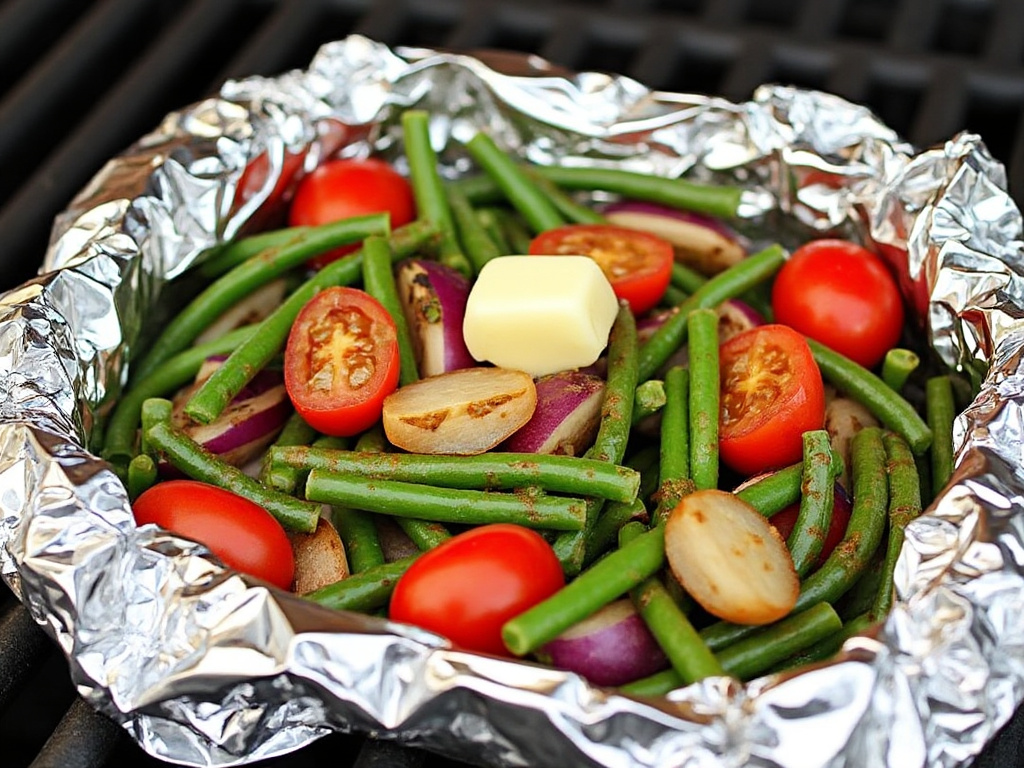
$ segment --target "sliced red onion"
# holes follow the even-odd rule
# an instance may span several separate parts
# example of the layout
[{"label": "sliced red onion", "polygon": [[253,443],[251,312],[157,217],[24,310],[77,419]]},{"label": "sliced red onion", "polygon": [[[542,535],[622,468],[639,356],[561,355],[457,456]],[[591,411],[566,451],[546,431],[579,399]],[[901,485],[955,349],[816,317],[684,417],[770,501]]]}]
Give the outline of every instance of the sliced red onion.
[{"label": "sliced red onion", "polygon": [[263,320],[282,303],[287,289],[287,282],[282,277],[261,287],[238,302],[212,323],[194,340],[197,345],[220,337],[229,331]]},{"label": "sliced red onion", "polygon": [[196,441],[228,463],[238,466],[244,465],[256,457],[275,438],[292,411],[281,373],[277,371],[264,370],[257,374],[231,402],[221,415],[209,424],[195,424],[184,416],[183,408],[191,394],[222,362],[224,358],[211,358],[204,362],[194,385],[175,399],[174,423]]},{"label": "sliced red onion", "polygon": [[677,209],[653,203],[637,201],[623,201],[608,205],[604,210],[604,214],[611,223],[655,234],[672,243],[675,247],[678,260],[705,274],[715,274],[737,263],[747,255],[746,247],[737,234],[720,220],[705,215]]},{"label": "sliced red onion", "polygon": [[536,380],[537,404],[531,419],[502,445],[506,451],[545,454],[580,455],[592,444],[598,428],[605,386],[604,381],[597,376],[577,371],[562,371]]},{"label": "sliced red onion", "polygon": [[457,369],[472,367],[477,365],[465,345],[462,328],[470,286],[469,281],[455,269],[433,261],[418,259],[402,261],[398,268],[396,279],[399,295],[411,333],[420,376],[427,377]]},{"label": "sliced red onion", "polygon": [[745,302],[735,299],[731,299],[722,303],[718,308],[719,322],[718,332],[720,344],[741,333],[755,327],[763,325],[765,321],[762,315]]},{"label": "sliced red onion", "polygon": [[621,599],[606,606],[593,615],[572,627],[544,646],[540,654],[546,662],[559,669],[578,673],[595,685],[616,686],[642,678],[666,668],[668,664],[666,657],[629,599]]}]

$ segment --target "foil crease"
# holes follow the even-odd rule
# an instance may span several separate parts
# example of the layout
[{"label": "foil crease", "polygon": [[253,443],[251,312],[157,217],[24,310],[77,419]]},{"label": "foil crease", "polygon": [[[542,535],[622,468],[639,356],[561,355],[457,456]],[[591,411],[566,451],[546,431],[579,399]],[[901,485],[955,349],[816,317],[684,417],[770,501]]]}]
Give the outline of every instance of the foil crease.
[{"label": "foil crease", "polygon": [[[234,765],[285,753],[333,731],[361,730],[476,763],[500,766],[956,766],[977,754],[1024,697],[1024,585],[1022,312],[1021,216],[1006,191],[1005,173],[977,136],[965,133],[919,153],[865,109],[828,94],[766,84],[744,105],[704,96],[654,92],[622,76],[564,72],[535,57],[488,52],[469,57],[419,49],[399,51],[357,35],[323,47],[305,71],[227,82],[219,95],[178,111],[104,168],[58,218],[38,278],[0,296],[0,573],[66,654],[77,689],[154,755],[188,765]],[[644,702],[591,687],[578,677],[529,664],[457,652],[433,635],[373,618],[331,612],[228,572],[200,545],[148,528],[136,530],[121,482],[87,448],[95,421],[118,396],[144,320],[157,316],[164,285],[220,243],[271,220],[292,177],[332,154],[396,153],[396,116],[409,105],[432,110],[432,136],[447,175],[457,176],[469,166],[457,143],[484,124],[504,147],[536,162],[603,165],[742,184],[745,235],[794,245],[814,234],[837,231],[870,243],[892,262],[932,347],[946,365],[971,377],[979,393],[955,423],[956,474],[930,511],[910,526],[896,575],[897,604],[883,626],[848,641],[835,661],[747,684],[715,678]]]}]

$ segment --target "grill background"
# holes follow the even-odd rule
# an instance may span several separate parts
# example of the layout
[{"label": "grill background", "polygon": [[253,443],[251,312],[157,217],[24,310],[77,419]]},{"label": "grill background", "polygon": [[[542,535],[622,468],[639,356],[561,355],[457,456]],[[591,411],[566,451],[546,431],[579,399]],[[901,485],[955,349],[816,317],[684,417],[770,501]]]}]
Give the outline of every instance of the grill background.
[{"label": "grill background", "polygon": [[[304,67],[322,43],[357,32],[389,44],[467,49],[501,48],[534,53],[571,69],[619,71],[657,89],[717,94],[741,102],[762,82],[779,82],[830,91],[871,107],[891,126],[920,147],[944,140],[963,128],[979,133],[1008,170],[1011,191],[1020,205],[1024,196],[1024,2],[1013,0],[551,0],[0,0],[0,290],[30,279],[41,260],[53,218],[109,158],[156,125],[167,112],[213,93],[224,79]],[[5,587],[0,587],[0,742],[8,767],[165,765],[144,755],[118,728],[77,700],[62,658]],[[430,754],[356,736],[337,735],[263,765],[284,768],[324,764],[362,768],[458,768],[459,764]],[[1024,718],[1019,714],[976,762],[977,768],[1023,765]]]}]

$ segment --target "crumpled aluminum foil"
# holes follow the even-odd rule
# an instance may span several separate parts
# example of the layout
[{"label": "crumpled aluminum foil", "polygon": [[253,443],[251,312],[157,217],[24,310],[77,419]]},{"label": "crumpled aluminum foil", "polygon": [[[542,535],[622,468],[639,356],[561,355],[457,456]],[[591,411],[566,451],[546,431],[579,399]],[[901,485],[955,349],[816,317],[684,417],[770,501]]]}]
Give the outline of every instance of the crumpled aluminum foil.
[{"label": "crumpled aluminum foil", "polygon": [[[287,752],[331,731],[363,730],[477,763],[501,766],[954,766],[968,761],[1012,714],[1024,685],[1023,529],[1024,343],[1020,214],[1006,192],[1005,174],[976,136],[965,134],[918,153],[865,109],[826,94],[765,86],[747,103],[651,91],[628,79],[592,73],[567,74],[533,57],[488,53],[475,58],[418,50],[396,52],[359,36],[325,46],[306,71],[226,83],[218,96],[169,115],[157,129],[107,165],[59,218],[39,277],[0,298],[0,571],[65,654],[81,695],[119,721],[153,755],[191,765],[232,765]],[[152,317],[165,284],[212,247],[269,219],[291,172],[333,153],[394,152],[396,115],[410,105],[432,109],[434,139],[450,176],[467,168],[456,142],[484,124],[504,146],[537,162],[604,164],[743,184],[746,234],[793,245],[817,232],[840,230],[869,242],[892,260],[940,358],[977,381],[981,393],[955,423],[956,476],[935,506],[910,527],[896,577],[899,600],[889,619],[871,636],[853,638],[833,663],[743,685],[717,678],[677,691],[665,700],[641,702],[593,688],[572,674],[450,650],[439,637],[377,619],[330,612],[290,595],[270,591],[224,569],[199,545],[149,529],[135,531],[124,490],[114,475],[85,448],[98,414],[117,396],[143,320]]]}]

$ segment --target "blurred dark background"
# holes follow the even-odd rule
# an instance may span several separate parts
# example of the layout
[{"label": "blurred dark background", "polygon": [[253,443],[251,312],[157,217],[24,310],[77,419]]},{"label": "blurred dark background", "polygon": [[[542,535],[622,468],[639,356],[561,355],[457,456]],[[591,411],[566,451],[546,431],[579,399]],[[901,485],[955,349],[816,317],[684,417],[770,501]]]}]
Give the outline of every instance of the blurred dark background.
[{"label": "blurred dark background", "polygon": [[[212,93],[224,79],[305,67],[320,45],[356,32],[390,44],[466,49],[499,48],[534,53],[565,67],[621,72],[657,89],[714,94],[745,101],[759,83],[777,82],[827,90],[871,107],[890,125],[919,147],[942,141],[964,128],[982,134],[993,155],[1007,166],[1011,190],[1019,203],[1024,193],[1024,1],[1007,0],[506,0],[0,0],[0,291],[32,277],[41,260],[53,218],[109,158],[156,125],[167,112]],[[111,724],[77,701],[62,659],[5,588],[0,586],[0,739],[5,767],[156,765]],[[353,736],[335,736],[265,765],[295,768],[325,763],[358,768],[456,765],[439,757]],[[1018,716],[976,763],[984,768],[1020,765],[1024,725]]]}]

